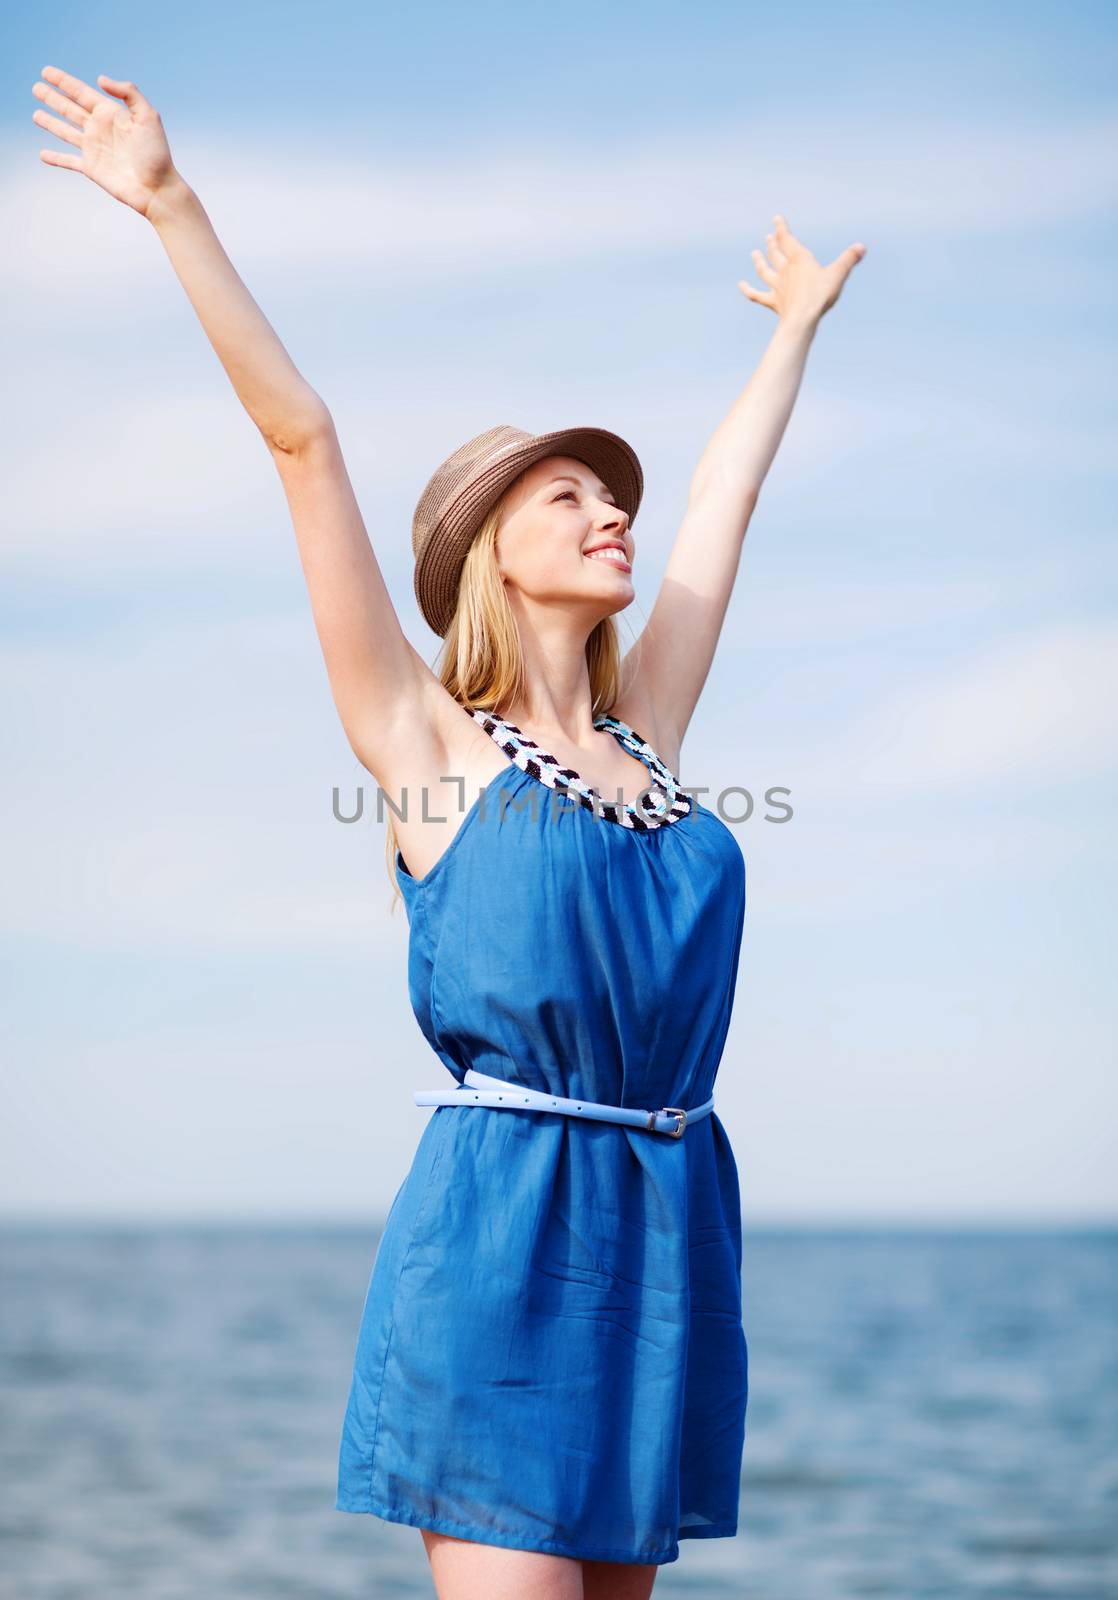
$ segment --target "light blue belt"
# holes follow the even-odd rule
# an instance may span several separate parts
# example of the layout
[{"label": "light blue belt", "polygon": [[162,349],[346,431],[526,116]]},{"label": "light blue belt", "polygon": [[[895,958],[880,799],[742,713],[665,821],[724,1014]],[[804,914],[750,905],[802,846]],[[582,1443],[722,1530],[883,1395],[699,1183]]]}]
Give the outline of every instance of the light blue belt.
[{"label": "light blue belt", "polygon": [[625,1124],[679,1138],[689,1120],[693,1122],[709,1114],[715,1105],[713,1096],[700,1106],[687,1110],[665,1106],[658,1111],[616,1106],[557,1096],[468,1069],[462,1084],[454,1089],[430,1089],[412,1091],[416,1105],[478,1105],[515,1109],[521,1107]]}]

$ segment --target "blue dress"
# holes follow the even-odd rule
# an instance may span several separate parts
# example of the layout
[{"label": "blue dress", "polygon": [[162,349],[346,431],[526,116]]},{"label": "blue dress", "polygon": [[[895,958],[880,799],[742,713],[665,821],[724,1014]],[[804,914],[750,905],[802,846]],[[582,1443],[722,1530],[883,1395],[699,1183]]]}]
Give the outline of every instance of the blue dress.
[{"label": "blue dress", "polygon": [[[441,1105],[432,1110],[379,1242],[363,1310],[341,1442],[336,1507],[494,1545],[604,1561],[664,1564],[678,1559],[680,1539],[735,1535],[747,1396],[747,1349],[742,1320],[740,1191],[734,1153],[716,1110],[674,1138],[634,1127],[533,1110]],[[511,759],[474,801],[447,850],[421,880],[395,859],[409,922],[409,994],[421,1031],[458,1082],[469,1068],[565,1096],[650,1109],[697,1106],[710,1097],[729,1025],[744,921],[746,869],[739,845],[723,821],[683,790],[650,746],[628,726],[604,714],[594,719],[648,766],[653,780],[637,806],[602,804],[589,786],[504,719],[471,712]]]}]

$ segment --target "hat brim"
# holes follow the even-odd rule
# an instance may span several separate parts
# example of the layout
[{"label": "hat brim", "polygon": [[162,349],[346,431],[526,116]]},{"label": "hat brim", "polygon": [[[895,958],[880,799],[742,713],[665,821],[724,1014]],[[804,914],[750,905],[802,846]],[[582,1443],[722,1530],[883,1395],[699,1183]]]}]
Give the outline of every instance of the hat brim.
[{"label": "hat brim", "polygon": [[643,471],[635,451],[622,437],[608,430],[588,426],[556,430],[500,449],[443,510],[436,533],[426,541],[415,566],[414,590],[425,619],[436,633],[445,637],[456,609],[461,572],[469,548],[483,519],[511,483],[528,467],[549,456],[570,456],[583,462],[597,473],[626,514],[631,527],[643,496]]}]

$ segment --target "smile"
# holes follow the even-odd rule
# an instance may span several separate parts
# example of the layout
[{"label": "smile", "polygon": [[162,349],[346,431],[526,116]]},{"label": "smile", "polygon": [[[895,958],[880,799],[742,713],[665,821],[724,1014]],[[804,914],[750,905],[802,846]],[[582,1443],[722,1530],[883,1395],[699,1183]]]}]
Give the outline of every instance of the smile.
[{"label": "smile", "polygon": [[626,572],[632,570],[621,549],[609,547],[593,551],[586,555],[584,559],[606,562]]}]

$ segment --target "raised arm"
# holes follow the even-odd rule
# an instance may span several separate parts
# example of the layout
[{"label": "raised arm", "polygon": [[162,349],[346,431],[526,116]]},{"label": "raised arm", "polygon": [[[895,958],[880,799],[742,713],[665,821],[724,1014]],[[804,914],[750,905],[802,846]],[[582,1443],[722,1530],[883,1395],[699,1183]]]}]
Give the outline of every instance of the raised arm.
[{"label": "raised arm", "polygon": [[272,455],[286,493],[333,696],[352,749],[377,777],[398,765],[396,747],[414,749],[430,733],[429,748],[418,751],[419,764],[438,764],[442,731],[461,724],[461,711],[404,635],[357,506],[329,410],[299,371],[229,260],[197,195],[175,168],[158,113],[132,82],[97,78],[104,94],[63,70],[47,65],[32,92],[61,117],[37,110],[33,120],[74,148],[72,154],[49,150],[39,152],[46,164],[80,172],[152,223],[224,369]]},{"label": "raised arm", "polygon": [[757,272],[769,287],[762,292],[743,282],[739,286],[747,297],[777,313],[780,322],[755,372],[707,444],[693,476],[686,513],[676,536],[659,592],[647,623],[624,660],[625,682],[635,703],[648,705],[665,747],[678,751],[709,671],[737,574],[743,542],[764,480],[781,441],[798,392],[808,354],[819,320],[838,298],[849,272],[865,253],[865,245],[852,245],[826,268],[790,232],[780,214],[768,239],[768,260],[757,249],[752,252]]}]

